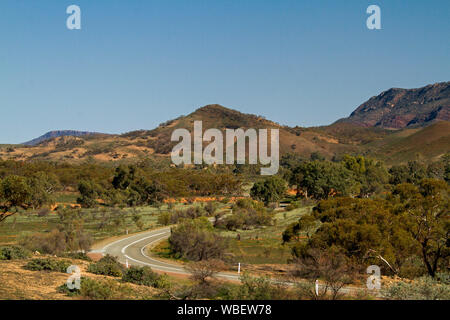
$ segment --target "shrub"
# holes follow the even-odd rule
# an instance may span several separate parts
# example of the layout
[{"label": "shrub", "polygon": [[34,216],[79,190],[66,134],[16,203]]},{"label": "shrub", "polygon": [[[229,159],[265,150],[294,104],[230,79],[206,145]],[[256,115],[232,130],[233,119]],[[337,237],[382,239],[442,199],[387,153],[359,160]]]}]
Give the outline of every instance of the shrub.
[{"label": "shrub", "polygon": [[97,280],[85,277],[81,277],[80,285],[80,289],[69,289],[65,283],[57,288],[57,291],[71,297],[80,296],[85,299],[100,300],[106,300],[129,299],[132,297],[134,298],[134,294],[133,290],[129,286],[123,285],[114,280],[109,279],[107,280]]},{"label": "shrub", "polygon": [[123,273],[122,281],[136,284],[141,285],[158,288],[164,288],[168,287],[168,282],[166,274],[161,276],[154,272],[152,270],[150,267],[138,267],[132,266]]},{"label": "shrub", "polygon": [[216,233],[215,233],[211,224],[205,216],[194,220],[187,219],[183,220],[178,226],[173,229],[169,239],[169,243],[172,251],[182,257],[194,261],[207,260],[216,258],[220,259],[224,254],[228,244],[227,240]]},{"label": "shrub", "polygon": [[51,254],[60,254],[67,249],[66,240],[64,233],[56,229],[55,229],[50,232],[46,233],[33,233],[35,234],[25,236],[24,238],[20,240],[20,244],[29,249],[33,251],[39,251],[40,253]]},{"label": "shrub", "polygon": [[75,259],[87,261],[91,262],[92,260],[89,256],[85,255],[87,254],[83,252],[67,252],[69,253],[64,253],[58,256],[65,258]]},{"label": "shrub", "polygon": [[267,211],[266,209],[255,204],[255,207],[244,208],[239,206],[233,210],[233,214],[226,217],[217,225],[226,227],[226,229],[234,231],[238,229],[246,230],[251,229],[257,227],[265,226],[273,224],[273,214]]},{"label": "shrub", "polygon": [[158,224],[165,226],[169,225],[171,221],[171,213],[167,212],[162,212],[158,217]]},{"label": "shrub", "polygon": [[292,299],[293,295],[284,285],[273,283],[269,277],[253,277],[245,273],[241,277],[241,285],[237,287],[233,286],[224,286],[220,291],[220,295],[223,299],[230,300],[285,300]]},{"label": "shrub", "polygon": [[118,262],[117,258],[110,255],[106,255],[101,259],[98,262],[90,264],[87,270],[88,272],[96,274],[109,276],[120,277],[123,275],[124,267]]},{"label": "shrub", "polygon": [[430,277],[426,276],[418,279],[411,283],[403,282],[399,282],[392,285],[387,288],[382,289],[382,294],[384,298],[391,300],[450,300],[450,286],[447,281],[447,283],[441,282]]},{"label": "shrub", "polygon": [[215,213],[218,208],[218,206],[216,202],[208,202],[205,207],[205,209],[209,216],[211,216]]},{"label": "shrub", "polygon": [[0,247],[0,260],[7,260],[24,259],[28,258],[30,256],[30,252],[26,249],[22,247],[16,246],[2,246],[4,247]]},{"label": "shrub", "polygon": [[208,283],[208,279],[213,277],[221,270],[225,269],[225,265],[223,261],[214,259],[210,260],[206,260],[197,262],[192,262],[187,265],[186,268],[191,274],[191,279],[198,283],[203,284]]},{"label": "shrub", "polygon": [[111,281],[99,281],[88,278],[85,278],[81,283],[80,294],[84,297],[89,299],[98,300],[107,300],[113,298],[116,287]]},{"label": "shrub", "polygon": [[28,270],[37,271],[48,271],[61,272],[65,273],[67,269],[71,264],[69,261],[63,260],[58,260],[47,258],[41,258],[37,259],[34,259],[30,261],[26,264],[24,268]]}]

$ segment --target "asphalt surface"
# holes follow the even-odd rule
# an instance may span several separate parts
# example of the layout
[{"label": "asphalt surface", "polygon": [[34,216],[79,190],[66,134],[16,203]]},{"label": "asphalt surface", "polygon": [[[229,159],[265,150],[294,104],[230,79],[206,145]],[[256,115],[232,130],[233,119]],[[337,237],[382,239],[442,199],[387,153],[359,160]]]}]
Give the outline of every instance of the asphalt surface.
[{"label": "asphalt surface", "polygon": [[[104,255],[109,254],[118,258],[119,262],[133,266],[148,266],[155,270],[174,274],[187,275],[191,274],[179,264],[165,262],[152,257],[147,254],[147,248],[157,243],[166,239],[170,236],[170,227],[169,227],[136,234],[117,240],[106,245],[101,249],[93,251],[92,252],[102,253]],[[239,281],[239,277],[238,273],[227,273],[223,272],[215,275],[216,278],[220,278],[226,280],[232,280]],[[351,293],[361,290],[360,288],[350,287],[343,287],[340,292],[347,293]],[[288,285],[292,285],[292,283],[285,283]],[[323,284],[318,286],[322,288]]]},{"label": "asphalt surface", "polygon": [[[154,230],[134,235],[121,239],[117,240],[106,245],[102,249],[93,251],[94,252],[99,252],[105,255],[109,254],[118,258],[119,262],[126,264],[137,266],[149,266],[154,270],[185,275],[189,275],[191,274],[178,264],[161,261],[150,256],[146,252],[148,247],[154,245],[170,236],[170,228],[161,228],[163,229]],[[231,273],[218,273],[215,277],[232,280],[240,280],[237,271],[235,274]]]}]

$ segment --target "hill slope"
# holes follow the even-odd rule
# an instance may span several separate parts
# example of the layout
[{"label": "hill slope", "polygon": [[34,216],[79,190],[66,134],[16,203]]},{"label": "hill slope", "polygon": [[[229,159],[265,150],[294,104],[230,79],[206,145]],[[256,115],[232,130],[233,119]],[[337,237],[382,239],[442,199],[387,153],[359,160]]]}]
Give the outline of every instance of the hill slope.
[{"label": "hill slope", "polygon": [[61,136],[45,140],[36,145],[26,146],[0,146],[0,158],[25,161],[32,160],[66,161],[75,162],[89,161],[114,162],[134,162],[146,159],[160,160],[169,162],[170,153],[176,142],[170,142],[172,133],[176,128],[184,128],[192,132],[194,121],[201,120],[203,124],[203,129],[216,128],[223,131],[228,128],[280,129],[280,154],[295,153],[304,158],[309,158],[312,153],[317,152],[329,159],[345,154],[364,154],[385,160],[389,164],[404,162],[413,159],[434,160],[441,155],[450,152],[450,122],[442,120],[423,128],[415,128],[409,127],[394,131],[378,127],[368,127],[352,121],[340,121],[330,126],[307,128],[283,126],[259,116],[247,114],[218,105],[209,105],[198,109],[192,113],[167,122],[152,130],[135,131],[120,135],[91,134],[76,136]]},{"label": "hill slope", "polygon": [[446,121],[441,121],[421,129],[407,129],[394,133],[383,140],[371,143],[366,146],[369,154],[377,158],[384,159],[387,163],[392,164],[405,162],[411,160],[435,160],[439,157],[450,151],[450,122]]},{"label": "hill slope", "polygon": [[377,127],[395,129],[399,129],[409,127],[423,127],[440,120],[450,121],[450,82],[442,82],[416,89],[403,89],[393,88],[384,92],[377,96],[373,97],[361,105],[347,118],[337,121],[342,122],[351,123],[366,127]]}]

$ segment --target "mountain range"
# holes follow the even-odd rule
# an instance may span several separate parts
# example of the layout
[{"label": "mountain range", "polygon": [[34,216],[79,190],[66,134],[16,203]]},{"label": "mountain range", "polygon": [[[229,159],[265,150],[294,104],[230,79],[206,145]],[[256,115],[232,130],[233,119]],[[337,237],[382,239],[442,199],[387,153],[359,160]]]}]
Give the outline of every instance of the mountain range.
[{"label": "mountain range", "polygon": [[417,127],[423,127],[440,120],[450,121],[450,82],[442,82],[416,89],[405,89],[393,88],[384,92],[377,96],[371,98],[356,109],[348,118],[340,120],[339,122],[346,122],[368,127],[378,127],[392,129],[397,129]]},{"label": "mountain range", "polygon": [[212,128],[224,129],[249,128],[277,128],[280,132],[280,150],[282,154],[295,153],[308,158],[313,153],[318,153],[328,159],[345,154],[361,154],[376,157],[391,164],[416,159],[431,161],[450,151],[450,82],[443,82],[416,89],[391,89],[371,98],[360,106],[347,118],[339,120],[328,126],[306,128],[285,126],[255,115],[247,114],[218,105],[209,105],[198,109],[192,113],[166,122],[152,130],[140,130],[118,135],[103,134],[94,132],[70,131],[52,131],[25,144],[0,148],[1,159],[68,161],[75,162],[84,161],[89,159],[106,162],[122,161],[127,162],[148,158],[167,159],[175,143],[170,141],[173,130],[180,128],[192,129],[194,121],[199,120],[203,121],[203,129]]}]

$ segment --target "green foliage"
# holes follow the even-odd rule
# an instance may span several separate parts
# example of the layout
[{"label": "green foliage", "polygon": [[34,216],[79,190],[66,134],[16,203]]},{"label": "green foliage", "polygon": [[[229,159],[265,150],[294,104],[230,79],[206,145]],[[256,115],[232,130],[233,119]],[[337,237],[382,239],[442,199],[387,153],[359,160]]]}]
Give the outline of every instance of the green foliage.
[{"label": "green foliage", "polygon": [[248,230],[257,227],[273,225],[273,213],[268,211],[263,205],[262,203],[248,199],[240,199],[233,208],[233,213],[216,222],[215,226],[219,228],[225,228],[228,230],[235,231],[238,229],[244,230]]},{"label": "green foliage", "polygon": [[[390,179],[390,183],[395,185],[403,183],[408,183],[417,184],[423,179],[428,177],[427,172],[427,168],[424,164],[417,161],[409,161],[407,165],[397,165],[392,167],[389,171],[390,175],[391,175]],[[433,175],[432,167],[430,167],[430,174]]]},{"label": "green foliage", "polygon": [[[383,274],[395,273],[404,276],[410,277],[420,275],[425,269],[430,276],[434,277],[438,270],[444,270],[448,264],[450,251],[448,233],[450,223],[449,208],[449,187],[443,180],[423,179],[418,186],[410,184],[399,184],[387,199],[363,199],[339,198],[324,200],[318,203],[311,216],[303,216],[299,222],[288,227],[283,234],[283,239],[288,242],[297,239],[300,232],[311,228],[312,218],[320,223],[317,229],[304,241],[298,241],[293,246],[293,255],[298,258],[311,248],[328,248],[332,246],[336,246],[357,265],[364,265],[368,263],[380,264],[384,267]],[[422,260],[422,265],[417,265],[417,256]]]},{"label": "green foliage", "polygon": [[90,208],[94,207],[98,205],[98,199],[101,199],[105,192],[105,190],[98,184],[92,181],[82,180],[78,186],[78,190],[81,196],[77,199],[77,203],[81,204],[84,207]]},{"label": "green foliage", "polygon": [[82,297],[86,299],[99,300],[109,300],[126,299],[130,299],[130,297],[133,293],[131,288],[120,284],[116,281],[110,279],[106,280],[96,280],[89,278],[81,278],[81,287],[79,292]]},{"label": "green foliage", "polygon": [[41,171],[32,175],[28,180],[28,184],[31,190],[30,205],[35,208],[41,207],[46,204],[53,203],[54,199],[53,195],[55,191],[61,189],[60,183],[56,175],[52,173],[48,173]]},{"label": "green foliage", "polygon": [[250,190],[250,194],[252,198],[262,201],[267,204],[271,202],[277,202],[283,198],[287,188],[286,183],[283,179],[277,176],[272,176],[262,181],[256,182]]},{"label": "green foliage", "polygon": [[404,229],[409,235],[415,239],[416,244],[420,247],[424,263],[430,276],[434,277],[439,268],[449,264],[450,252],[449,237],[450,215],[450,204],[449,200],[450,188],[443,180],[425,179],[419,183],[418,187],[414,187],[410,185],[399,185],[393,192],[394,198],[392,201],[398,200],[399,202],[395,211],[400,212],[399,216]]},{"label": "green foliage", "polygon": [[169,212],[163,212],[159,214],[158,219],[158,224],[161,225],[166,226],[170,224],[171,222],[171,213]]},{"label": "green foliage", "polygon": [[294,240],[299,241],[301,233],[305,234],[308,238],[311,236],[312,230],[313,232],[317,223],[315,219],[312,215],[306,215],[301,217],[298,222],[293,223],[287,227],[287,229],[283,232],[282,236],[283,244]]},{"label": "green foliage", "polygon": [[162,225],[176,224],[177,223],[182,219],[195,219],[201,217],[209,216],[209,215],[208,211],[207,211],[201,207],[197,206],[193,206],[188,208],[184,210],[177,210],[171,213],[169,212],[165,212],[161,213],[158,217],[158,223]]},{"label": "green foliage", "polygon": [[124,272],[124,267],[118,262],[117,258],[110,255],[105,255],[107,256],[102,257],[98,262],[90,264],[87,270],[88,272],[96,274],[117,277],[122,277]]},{"label": "green foliage", "polygon": [[343,166],[354,173],[355,179],[355,184],[359,184],[359,196],[363,197],[367,197],[372,195],[381,193],[385,188],[389,180],[389,174],[383,163],[367,158],[361,156],[355,157],[345,155],[342,161]]},{"label": "green foliage", "polygon": [[92,259],[83,252],[66,252],[64,253],[59,255],[59,257],[66,258],[82,260],[90,262],[92,262]]},{"label": "green foliage", "polygon": [[199,261],[222,257],[227,246],[227,242],[215,232],[213,227],[206,217],[202,217],[193,220],[187,219],[183,219],[172,231],[169,241],[172,251],[180,256],[193,261]]},{"label": "green foliage", "polygon": [[28,270],[37,271],[50,271],[66,273],[67,269],[71,265],[70,261],[64,260],[59,260],[48,258],[40,258],[36,259],[33,259],[26,264],[24,268]]},{"label": "green foliage", "polygon": [[0,249],[0,260],[9,260],[24,259],[28,258],[31,254],[28,250],[22,247],[18,246],[1,246]]},{"label": "green foliage", "polygon": [[301,163],[292,171],[291,184],[304,191],[306,197],[310,196],[319,199],[324,199],[334,195],[345,196],[359,193],[359,187],[355,182],[355,176],[353,172],[345,167],[343,164],[326,161],[314,161],[310,162],[305,162]]},{"label": "green foliage", "polygon": [[125,270],[122,277],[122,281],[136,284],[141,285],[158,288],[166,288],[170,287],[170,283],[168,279],[167,275],[159,275],[152,271],[151,267],[137,267],[133,266]]},{"label": "green foliage", "polygon": [[0,197],[4,199],[7,203],[8,207],[24,207],[31,201],[32,191],[25,177],[11,175],[2,180],[0,184]]}]

